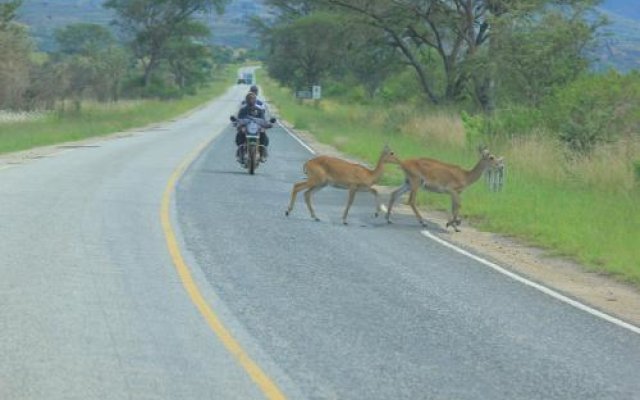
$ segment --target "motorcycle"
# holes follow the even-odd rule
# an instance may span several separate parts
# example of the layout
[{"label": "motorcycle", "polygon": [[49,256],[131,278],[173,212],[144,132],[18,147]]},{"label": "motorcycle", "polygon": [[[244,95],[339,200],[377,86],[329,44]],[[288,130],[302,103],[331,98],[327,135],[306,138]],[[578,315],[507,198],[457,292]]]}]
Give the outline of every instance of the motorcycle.
[{"label": "motorcycle", "polygon": [[241,119],[231,116],[230,118],[241,134],[245,135],[245,142],[239,146],[238,153],[240,163],[252,176],[260,163],[266,160],[263,156],[266,149],[260,142],[260,136],[277,121],[273,118],[268,121],[263,119],[249,116]]}]

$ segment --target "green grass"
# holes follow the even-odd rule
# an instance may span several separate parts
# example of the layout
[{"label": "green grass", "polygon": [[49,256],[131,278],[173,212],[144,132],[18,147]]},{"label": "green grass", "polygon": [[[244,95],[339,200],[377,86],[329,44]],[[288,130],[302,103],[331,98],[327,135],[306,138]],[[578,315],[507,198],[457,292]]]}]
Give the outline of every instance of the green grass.
[{"label": "green grass", "polygon": [[[551,254],[563,256],[579,261],[590,270],[612,275],[640,286],[640,189],[614,190],[578,182],[564,181],[543,175],[549,168],[532,171],[518,165],[518,160],[507,159],[508,168],[505,189],[498,193],[491,193],[481,181],[468,188],[462,195],[462,215],[480,228],[516,237],[528,243],[546,248]],[[398,127],[404,117],[402,112],[386,112],[381,106],[349,104],[330,99],[324,100],[319,105],[311,103],[301,104],[294,100],[289,91],[278,86],[263,76],[260,81],[270,101],[277,106],[282,118],[294,124],[296,128],[310,131],[321,142],[333,145],[340,150],[373,164],[383,146],[387,142],[402,159],[420,156],[431,157],[468,168],[475,164],[477,157],[471,146],[453,146],[401,131]],[[423,193],[419,196],[431,208],[450,210],[450,201],[448,195]],[[402,175],[398,168],[391,166],[386,169],[382,184],[397,185],[401,183]]]},{"label": "green grass", "polygon": [[199,91],[196,95],[188,96],[178,100],[167,101],[153,100],[125,101],[111,104],[91,103],[83,104],[81,111],[77,112],[68,111],[64,113],[54,112],[47,113],[41,118],[24,122],[0,123],[0,153],[19,151],[41,146],[105,135],[157,122],[165,121],[176,117],[209,101],[222,93],[236,80],[236,66],[229,66],[211,84]]}]

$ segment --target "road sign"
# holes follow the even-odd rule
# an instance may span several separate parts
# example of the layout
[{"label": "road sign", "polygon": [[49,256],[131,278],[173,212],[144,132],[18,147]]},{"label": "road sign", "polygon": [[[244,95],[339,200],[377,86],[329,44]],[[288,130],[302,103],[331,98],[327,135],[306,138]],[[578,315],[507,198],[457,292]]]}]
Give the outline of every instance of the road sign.
[{"label": "road sign", "polygon": [[320,100],[321,98],[321,86],[315,85],[316,86],[312,86],[312,98],[315,100]]},{"label": "road sign", "polygon": [[296,98],[301,99],[311,99],[313,95],[311,91],[306,90],[296,91]]}]

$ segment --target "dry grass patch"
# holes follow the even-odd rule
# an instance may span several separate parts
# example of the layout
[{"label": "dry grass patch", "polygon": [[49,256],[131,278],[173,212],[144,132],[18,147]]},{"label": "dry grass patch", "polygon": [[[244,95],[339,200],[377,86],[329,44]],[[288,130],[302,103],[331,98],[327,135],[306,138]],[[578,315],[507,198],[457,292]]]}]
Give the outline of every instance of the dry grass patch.
[{"label": "dry grass patch", "polygon": [[589,186],[617,192],[631,192],[638,184],[633,165],[634,160],[640,160],[640,140],[622,140],[617,143],[597,147],[590,155],[567,160],[567,168],[572,176]]},{"label": "dry grass patch", "polygon": [[565,169],[566,159],[561,143],[546,136],[541,133],[529,136],[524,136],[513,138],[503,151],[503,153],[510,169],[516,169],[526,173],[528,175],[555,182],[561,182],[566,181],[567,177],[566,167]]},{"label": "dry grass patch", "polygon": [[411,135],[418,138],[426,143],[434,141],[440,144],[453,146],[460,148],[464,147],[466,143],[466,137],[461,118],[457,115],[451,113],[442,112],[426,115],[418,115],[410,119],[405,123],[401,125],[400,130],[403,134]]}]

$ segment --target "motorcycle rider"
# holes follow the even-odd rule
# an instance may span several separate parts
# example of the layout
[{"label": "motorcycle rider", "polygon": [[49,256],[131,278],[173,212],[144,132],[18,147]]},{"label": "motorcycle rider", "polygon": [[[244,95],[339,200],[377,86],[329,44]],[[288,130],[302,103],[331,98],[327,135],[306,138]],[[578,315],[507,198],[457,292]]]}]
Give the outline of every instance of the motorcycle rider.
[{"label": "motorcycle rider", "polygon": [[[237,117],[239,120],[250,117],[265,119],[265,112],[264,108],[258,106],[257,101],[257,95],[252,91],[247,94],[243,103],[243,107],[239,111]],[[265,163],[268,155],[267,149],[269,144],[269,139],[264,129],[261,129],[259,138],[261,157],[262,161]],[[245,134],[238,128],[235,141],[237,146],[237,157],[239,162],[242,162],[241,145],[245,144],[246,140]]]},{"label": "motorcycle rider", "polygon": [[[268,112],[266,104],[262,99],[258,98],[259,93],[259,89],[256,85],[252,85],[250,88],[250,92],[255,94],[256,96],[256,106],[263,109],[265,112],[265,120],[267,117]],[[246,100],[241,101],[241,107],[247,106],[246,105]]]}]

